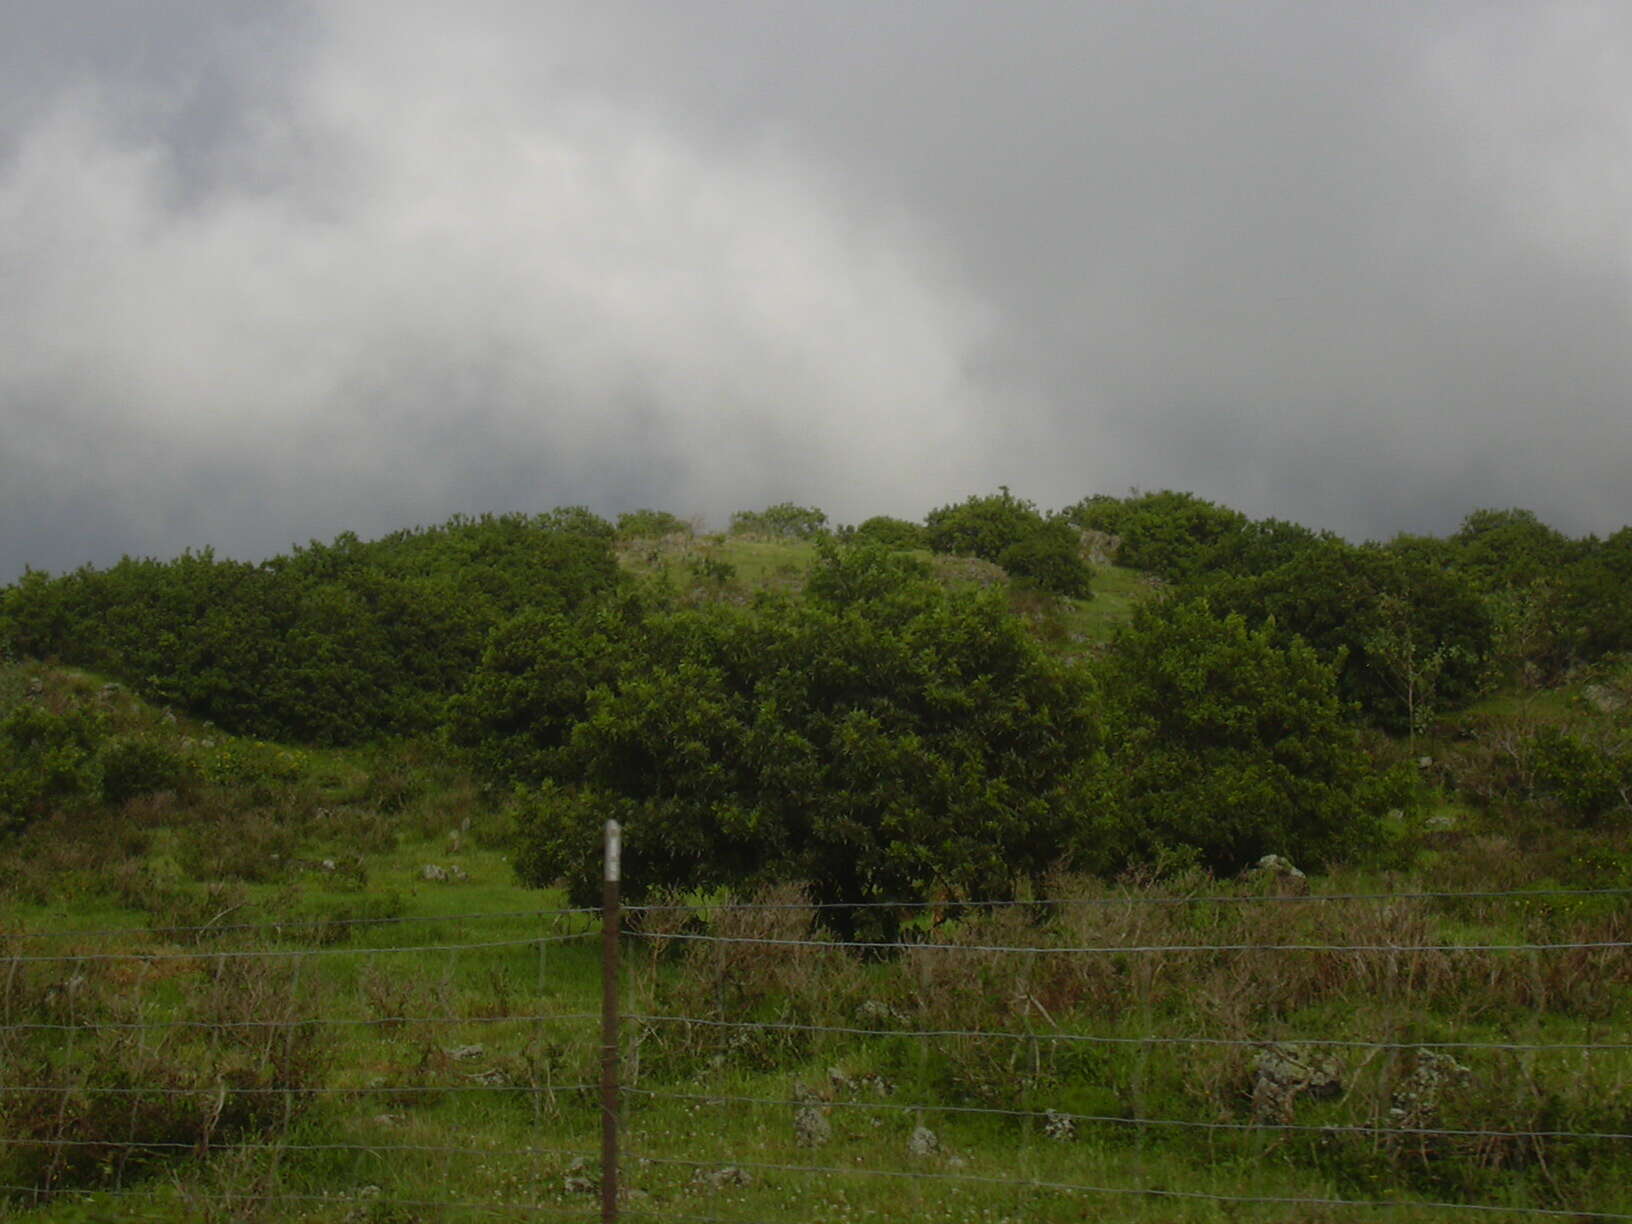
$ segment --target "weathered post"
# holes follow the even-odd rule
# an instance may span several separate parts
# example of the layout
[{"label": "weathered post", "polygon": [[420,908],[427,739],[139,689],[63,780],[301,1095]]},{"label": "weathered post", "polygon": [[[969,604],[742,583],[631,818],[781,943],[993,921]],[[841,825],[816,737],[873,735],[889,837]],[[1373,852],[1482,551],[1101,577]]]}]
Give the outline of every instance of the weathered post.
[{"label": "weathered post", "polygon": [[621,829],[617,821],[608,819],[605,828],[605,849],[602,917],[603,929],[602,1053],[601,1066],[602,1138],[601,1183],[603,1224],[616,1224],[618,1216],[619,1088],[619,1043],[618,988],[620,903]]}]

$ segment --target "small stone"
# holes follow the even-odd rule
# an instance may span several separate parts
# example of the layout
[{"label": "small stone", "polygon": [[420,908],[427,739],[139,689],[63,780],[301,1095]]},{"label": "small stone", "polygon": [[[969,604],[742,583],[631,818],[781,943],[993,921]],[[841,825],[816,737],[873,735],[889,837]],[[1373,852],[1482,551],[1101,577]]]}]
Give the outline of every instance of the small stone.
[{"label": "small stone", "polygon": [[1407,1128],[1420,1128],[1432,1124],[1443,1099],[1449,1090],[1466,1084],[1471,1077],[1471,1070],[1449,1055],[1437,1050],[1419,1049],[1411,1072],[1400,1083],[1391,1097],[1390,1120],[1396,1125]]},{"label": "small stone", "polygon": [[1292,1121],[1294,1103],[1301,1095],[1316,1099],[1334,1097],[1342,1091],[1342,1066],[1335,1057],[1321,1053],[1318,1048],[1287,1044],[1273,1044],[1259,1051],[1255,1067],[1253,1091],[1253,1113],[1256,1121],[1286,1124]]},{"label": "small stone", "polygon": [[824,1145],[831,1140],[832,1131],[831,1124],[824,1110],[815,1098],[807,1097],[799,1102],[795,1110],[794,1119],[795,1142],[798,1146],[816,1148]]},{"label": "small stone", "polygon": [[598,1187],[598,1179],[592,1176],[587,1157],[575,1157],[563,1173],[563,1189],[570,1193],[594,1193]]},{"label": "small stone", "polygon": [[718,1169],[698,1169],[691,1179],[693,1185],[718,1191],[731,1186],[750,1186],[753,1182],[753,1178],[748,1172],[736,1166],[724,1166]]},{"label": "small stone", "polygon": [[1046,1137],[1057,1142],[1068,1142],[1074,1140],[1076,1136],[1075,1120],[1070,1116],[1051,1109],[1045,1111],[1044,1118],[1043,1132]]},{"label": "small stone", "polygon": [[1455,818],[1447,813],[1437,813],[1427,818],[1423,825],[1424,831],[1431,833],[1441,833],[1453,831],[1456,826]]},{"label": "small stone", "polygon": [[334,872],[337,868],[336,861],[332,859],[323,859],[321,862],[321,868],[327,872]]},{"label": "small stone", "polygon": [[1433,766],[1433,757],[1425,755],[1418,758],[1417,765],[1421,768],[1425,769]]},{"label": "small stone", "polygon": [[909,1156],[923,1158],[937,1154],[940,1150],[940,1141],[933,1131],[920,1123],[914,1129],[908,1141],[907,1148]]},{"label": "small stone", "polygon": [[468,880],[468,874],[462,867],[456,864],[451,864],[445,870],[445,877],[448,882],[461,882]]},{"label": "small stone", "polygon": [[423,880],[430,881],[445,881],[448,875],[443,868],[435,864],[426,864],[421,868],[420,875]]},{"label": "small stone", "polygon": [[480,1044],[471,1044],[447,1048],[445,1052],[453,1060],[466,1061],[483,1057],[486,1048]]},{"label": "small stone", "polygon": [[1255,872],[1294,879],[1305,879],[1305,874],[1288,859],[1275,853],[1262,856],[1251,870]]},{"label": "small stone", "polygon": [[844,1092],[852,1091],[856,1085],[856,1081],[849,1076],[840,1068],[836,1066],[830,1066],[827,1072],[829,1082],[835,1091]]},{"label": "small stone", "polygon": [[1621,696],[1606,686],[1599,684],[1588,684],[1582,688],[1582,699],[1598,713],[1611,714],[1616,712],[1626,703]]}]

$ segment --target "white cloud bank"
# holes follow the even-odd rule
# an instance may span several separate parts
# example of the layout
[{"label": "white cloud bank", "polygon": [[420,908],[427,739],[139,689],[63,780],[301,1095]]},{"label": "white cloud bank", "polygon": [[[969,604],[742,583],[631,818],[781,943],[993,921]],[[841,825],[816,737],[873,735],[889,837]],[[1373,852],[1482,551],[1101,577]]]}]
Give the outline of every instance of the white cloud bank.
[{"label": "white cloud bank", "polygon": [[5,445],[9,517],[101,493],[121,509],[124,545],[164,550],[209,542],[252,553],[339,529],[382,530],[466,510],[594,500],[609,509],[653,502],[718,518],[734,508],[788,497],[818,499],[834,513],[911,512],[973,478],[993,409],[970,379],[991,320],[904,217],[865,212],[809,164],[769,142],[731,149],[701,147],[657,114],[619,106],[555,80],[538,25],[526,39],[502,22],[453,31],[433,11],[393,5],[388,22],[368,8],[334,8],[306,61],[202,166],[183,166],[171,144],[123,130],[114,100],[82,86],[45,109],[0,171],[0,264],[17,287],[0,342],[0,402],[17,423]]}]

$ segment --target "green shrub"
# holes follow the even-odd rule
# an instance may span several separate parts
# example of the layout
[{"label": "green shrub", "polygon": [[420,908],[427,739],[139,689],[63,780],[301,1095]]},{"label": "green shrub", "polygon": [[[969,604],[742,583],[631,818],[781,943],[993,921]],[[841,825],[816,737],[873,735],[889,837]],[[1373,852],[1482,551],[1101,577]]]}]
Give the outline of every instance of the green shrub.
[{"label": "green shrub", "polygon": [[885,516],[874,516],[862,522],[850,531],[850,541],[857,543],[870,543],[897,550],[915,550],[929,547],[928,532],[924,526],[907,520]]},{"label": "green shrub", "polygon": [[1537,792],[1554,800],[1570,813],[1587,822],[1597,821],[1612,811],[1632,809],[1632,751],[1592,742],[1554,727],[1542,727],[1534,737],[1534,773]]},{"label": "green shrub", "polygon": [[801,506],[784,501],[760,511],[737,511],[731,517],[730,534],[755,534],[794,539],[810,539],[825,532],[827,516],[820,508]]},{"label": "green shrub", "polygon": [[976,556],[1004,567],[1012,575],[1055,594],[1087,597],[1092,573],[1081,557],[1077,534],[1065,520],[1044,518],[1032,502],[1014,497],[1005,486],[995,495],[969,497],[962,503],[940,507],[927,515],[925,532],[930,548],[939,553]]},{"label": "green shrub", "polygon": [[42,814],[51,803],[93,798],[98,790],[98,748],[106,733],[106,721],[99,713],[75,706],[58,713],[33,702],[24,702],[0,720],[0,832],[17,829]]},{"label": "green shrub", "polygon": [[1118,635],[1100,671],[1105,705],[1105,766],[1098,778],[1094,816],[1078,839],[1078,856],[1084,864],[1101,871],[1117,871],[1130,860],[1153,861],[1165,847],[1194,846],[1212,870],[1233,873],[1269,852],[1316,864],[1371,844],[1377,836],[1377,797],[1366,790],[1367,763],[1338,695],[1334,671],[1301,641],[1284,639],[1269,627],[1253,629],[1239,615],[1219,616],[1206,601],[1172,600],[1140,608],[1131,626]]},{"label": "green shrub", "polygon": [[180,791],[198,775],[192,763],[168,747],[145,738],[120,736],[106,741],[99,752],[101,798],[106,802],[117,805],[135,797],[165,791]]},{"label": "green shrub", "polygon": [[1083,678],[1044,657],[997,596],[952,595],[915,572],[910,559],[878,548],[823,549],[803,598],[758,600],[751,608],[650,609],[638,619],[515,623],[499,633],[458,711],[455,732],[493,773],[529,785],[545,784],[524,815],[523,878],[542,885],[565,876],[576,903],[595,894],[601,820],[613,815],[625,823],[625,883],[632,898],[662,887],[754,886],[777,880],[809,881],[818,899],[831,903],[920,898],[936,887],[983,897],[1011,892],[1017,879],[1043,873],[1058,855],[1080,791],[1076,773],[1092,747],[1094,727]]},{"label": "green shrub", "polygon": [[660,537],[675,534],[692,535],[693,531],[691,524],[669,512],[643,508],[621,514],[617,517],[616,530],[618,538],[626,540],[632,539]]}]

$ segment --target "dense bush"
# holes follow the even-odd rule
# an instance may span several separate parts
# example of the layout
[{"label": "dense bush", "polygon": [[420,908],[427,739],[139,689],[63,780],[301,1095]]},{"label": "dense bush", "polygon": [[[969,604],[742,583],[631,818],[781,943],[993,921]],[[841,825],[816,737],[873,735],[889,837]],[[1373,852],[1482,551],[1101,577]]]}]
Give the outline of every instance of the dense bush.
[{"label": "dense bush", "polygon": [[1019,877],[1043,872],[1062,851],[1095,735],[1084,680],[1043,657],[996,596],[951,595],[919,575],[910,560],[877,548],[825,549],[804,597],[682,610],[653,608],[578,622],[524,618],[498,633],[467,695],[455,704],[457,737],[504,777],[537,785],[522,869],[535,883],[566,876],[578,901],[593,895],[600,821],[610,815],[626,822],[625,885],[638,898],[658,886],[704,887],[784,879],[809,881],[822,902],[919,899],[938,889],[978,896],[1005,896]]},{"label": "dense bush", "polygon": [[1221,616],[1204,600],[1172,600],[1146,606],[1117,638],[1103,665],[1106,768],[1100,773],[1093,819],[1079,835],[1078,852],[1086,866],[1114,871],[1130,859],[1151,859],[1172,848],[1193,847],[1213,870],[1233,872],[1269,852],[1317,863],[1364,845],[1376,832],[1374,801],[1365,793],[1366,761],[1338,696],[1335,673],[1307,645],[1264,626],[1253,630],[1240,615]]},{"label": "dense bush", "polygon": [[1504,510],[1480,509],[1468,514],[1447,542],[1454,550],[1456,565],[1474,577],[1487,590],[1523,588],[1537,582],[1556,578],[1581,553],[1581,546],[1553,528],[1542,523],[1532,511],[1517,508]]},{"label": "dense bush", "polygon": [[107,734],[106,720],[93,711],[73,706],[59,713],[33,702],[18,705],[0,721],[0,833],[18,829],[43,813],[49,805],[84,800],[97,794],[99,779],[97,752]]},{"label": "dense bush", "polygon": [[1466,703],[1480,692],[1495,637],[1491,611],[1470,578],[1459,571],[1436,565],[1416,553],[1322,539],[1295,553],[1290,560],[1263,574],[1199,580],[1192,585],[1206,593],[1218,611],[1239,613],[1254,625],[1272,621],[1278,633],[1307,641],[1336,672],[1342,698],[1357,703],[1370,722],[1403,733],[1421,722],[1425,704],[1451,709]]},{"label": "dense bush", "polygon": [[116,736],[105,742],[99,752],[100,777],[99,782],[100,795],[105,802],[116,805],[139,796],[183,789],[197,778],[197,770],[188,760],[170,748],[149,738],[130,736]]},{"label": "dense bush", "polygon": [[464,684],[491,626],[527,607],[565,613],[615,586],[620,578],[610,547],[611,526],[576,507],[546,515],[457,518],[438,528],[399,532],[368,544],[347,532],[330,544],[315,543],[259,565],[218,559],[209,551],[165,561],[126,559],[104,570],[86,568],[56,579],[32,572],[0,595],[0,618],[21,653],[59,658],[118,676],[148,698],[181,707],[235,731],[266,737],[325,743],[355,742],[387,733],[423,732],[438,726],[445,698]]},{"label": "dense bush", "polygon": [[926,515],[925,532],[929,546],[936,552],[977,557],[1000,565],[1012,575],[1055,594],[1087,598],[1093,573],[1082,558],[1077,532],[1064,520],[1045,517],[1032,502],[1014,497],[1006,487],[991,496],[971,496],[961,503],[940,507]]},{"label": "dense bush", "polygon": [[1234,538],[1248,527],[1245,515],[1188,493],[1166,490],[1119,499],[1101,495],[1091,496],[1063,511],[1065,519],[1075,526],[1108,533],[1119,537],[1118,564],[1155,573],[1171,581],[1182,580],[1210,567],[1217,553],[1236,547]]},{"label": "dense bush", "polygon": [[1576,820],[1594,823],[1613,811],[1632,812],[1632,749],[1625,745],[1599,742],[1552,727],[1543,727],[1535,733],[1532,759],[1537,793],[1554,801]]},{"label": "dense bush", "polygon": [[759,511],[738,510],[731,516],[730,531],[733,535],[752,534],[791,539],[808,539],[824,533],[828,516],[820,508],[801,506],[788,502],[782,502]]},{"label": "dense bush", "polygon": [[1559,599],[1560,613],[1570,650],[1576,659],[1590,661],[1611,653],[1632,652],[1632,572],[1632,527],[1625,527],[1602,541],[1590,540],[1582,547],[1582,555],[1561,574]]},{"label": "dense bush", "polygon": [[923,525],[906,520],[887,516],[875,516],[865,520],[849,531],[848,535],[851,542],[876,544],[884,547],[901,550],[916,550],[930,547],[928,533]]},{"label": "dense bush", "polygon": [[692,527],[690,523],[669,512],[644,508],[620,514],[616,522],[616,534],[621,539],[631,539],[660,537],[678,533],[688,535],[692,534]]}]

